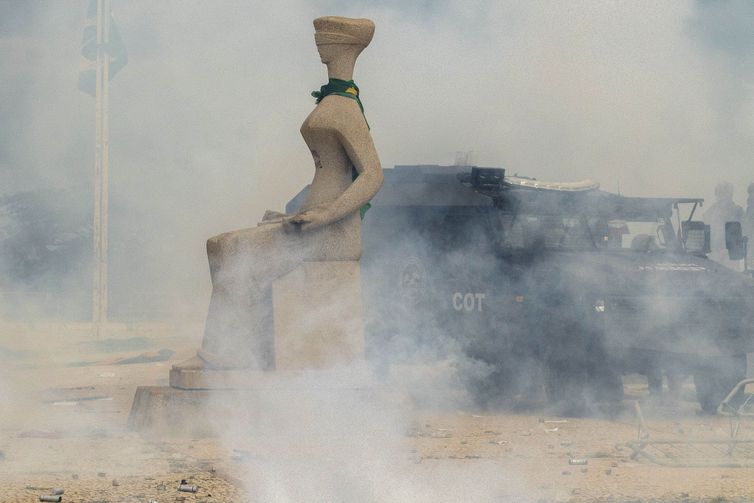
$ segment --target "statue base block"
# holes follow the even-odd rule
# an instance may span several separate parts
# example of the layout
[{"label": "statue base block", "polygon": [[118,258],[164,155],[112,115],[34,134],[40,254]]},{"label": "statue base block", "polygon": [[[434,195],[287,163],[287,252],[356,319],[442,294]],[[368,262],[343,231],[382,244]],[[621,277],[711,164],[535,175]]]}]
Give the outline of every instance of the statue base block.
[{"label": "statue base block", "polygon": [[186,437],[199,438],[215,436],[229,429],[237,429],[239,425],[248,425],[257,434],[281,434],[285,428],[286,418],[296,419],[290,424],[292,428],[301,429],[301,417],[323,424],[326,429],[339,423],[338,418],[346,411],[380,409],[388,403],[386,389],[375,382],[365,367],[351,367],[340,369],[293,371],[258,371],[246,370],[224,371],[171,371],[169,387],[146,386],[137,388],[128,422],[129,429],[153,437]]},{"label": "statue base block", "polygon": [[372,379],[368,370],[364,364],[346,367],[325,369],[263,371],[257,370],[189,370],[171,369],[169,382],[171,387],[184,390],[278,390],[353,389],[363,389],[371,387]]},{"label": "statue base block", "polygon": [[194,390],[189,392],[166,386],[138,386],[128,420],[128,429],[154,437],[183,437],[200,438],[216,436],[216,429],[205,412],[210,401],[210,391]]},{"label": "statue base block", "polygon": [[280,371],[312,369],[325,369],[350,365],[364,358],[364,344],[361,291],[360,266],[359,261],[329,261],[325,262],[306,262],[273,283],[274,342],[275,368]]}]

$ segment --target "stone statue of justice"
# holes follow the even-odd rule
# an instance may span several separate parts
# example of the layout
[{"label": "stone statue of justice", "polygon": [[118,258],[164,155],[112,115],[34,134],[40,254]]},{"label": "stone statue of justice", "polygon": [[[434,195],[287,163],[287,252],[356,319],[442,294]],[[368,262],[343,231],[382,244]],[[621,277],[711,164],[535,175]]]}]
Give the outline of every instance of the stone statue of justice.
[{"label": "stone statue of justice", "polygon": [[[206,242],[212,285],[212,291],[202,344],[195,357],[174,366],[175,371],[221,370],[240,369],[267,370],[275,368],[275,337],[273,333],[273,316],[277,327],[279,314],[273,312],[273,285],[280,279],[307,263],[358,264],[361,254],[361,220],[365,208],[381,187],[383,179],[381,164],[364,115],[358,87],[352,80],[356,59],[373,38],[374,25],[370,20],[338,17],[322,17],[314,20],[315,40],[322,63],[326,65],[329,81],[318,92],[312,93],[317,99],[315,108],[303,122],[300,131],[314,160],[314,175],[306,199],[298,213],[290,215],[268,210],[256,227],[224,233],[211,238]],[[296,283],[295,302],[321,301],[322,292],[310,281]],[[330,282],[339,275],[327,273]]]}]

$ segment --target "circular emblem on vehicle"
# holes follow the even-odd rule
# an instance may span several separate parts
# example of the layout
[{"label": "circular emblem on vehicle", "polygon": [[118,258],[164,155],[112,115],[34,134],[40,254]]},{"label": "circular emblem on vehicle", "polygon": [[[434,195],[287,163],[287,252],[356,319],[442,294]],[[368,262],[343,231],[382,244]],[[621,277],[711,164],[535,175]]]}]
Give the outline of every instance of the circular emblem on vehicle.
[{"label": "circular emblem on vehicle", "polygon": [[425,293],[426,283],[426,270],[422,262],[416,257],[408,257],[402,264],[399,270],[399,287],[400,295],[409,306],[416,306],[423,298]]}]

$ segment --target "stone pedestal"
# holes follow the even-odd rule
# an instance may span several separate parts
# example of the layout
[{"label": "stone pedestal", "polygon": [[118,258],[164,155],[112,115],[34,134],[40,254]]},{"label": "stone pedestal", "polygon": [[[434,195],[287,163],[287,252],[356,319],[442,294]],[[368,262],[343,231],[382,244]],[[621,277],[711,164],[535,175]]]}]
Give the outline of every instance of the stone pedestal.
[{"label": "stone pedestal", "polygon": [[275,368],[281,370],[328,368],[350,364],[364,358],[364,344],[359,261],[331,261],[327,262],[306,262],[273,284],[273,304]]},{"label": "stone pedestal", "polygon": [[171,372],[171,387],[138,387],[128,422],[128,428],[153,437],[200,437],[216,436],[231,429],[237,429],[242,425],[257,434],[282,435],[281,418],[288,422],[290,428],[301,428],[315,419],[320,424],[319,428],[326,431],[333,425],[333,433],[337,433],[338,417],[351,410],[374,410],[384,402],[385,389],[376,383],[366,368],[356,367],[331,370],[284,371],[195,371]]},{"label": "stone pedestal", "polygon": [[265,416],[265,409],[272,417],[292,404],[294,413],[331,407],[334,415],[344,407],[362,406],[372,400],[377,390],[364,361],[364,345],[359,261],[335,261],[331,262],[307,262],[273,283],[273,302],[275,371],[243,370],[170,370],[170,387],[138,387],[129,419],[129,428],[143,433],[160,436],[210,436],[223,428],[222,418],[243,416],[246,420],[262,425],[270,418]]}]

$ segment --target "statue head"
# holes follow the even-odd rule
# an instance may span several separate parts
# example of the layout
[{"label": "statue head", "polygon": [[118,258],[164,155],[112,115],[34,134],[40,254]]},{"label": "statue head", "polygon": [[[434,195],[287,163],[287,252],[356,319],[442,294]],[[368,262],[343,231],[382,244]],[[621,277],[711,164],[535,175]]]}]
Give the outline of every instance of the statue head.
[{"label": "statue head", "polygon": [[715,195],[718,202],[730,201],[733,197],[733,186],[728,182],[719,182],[715,188]]},{"label": "statue head", "polygon": [[[328,65],[328,70],[341,65],[345,71],[350,64],[351,72],[356,59],[363,49],[368,46],[372,39],[375,27],[373,21],[366,19],[357,19],[333,16],[319,17],[313,21],[315,32],[315,40],[322,63]],[[340,75],[333,75],[337,78],[345,78]]]}]

